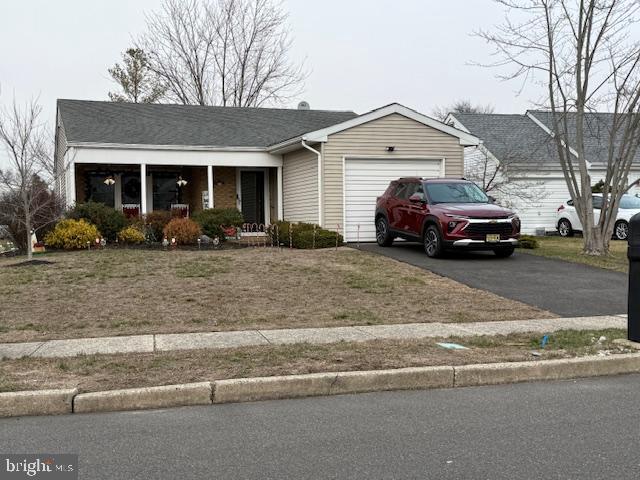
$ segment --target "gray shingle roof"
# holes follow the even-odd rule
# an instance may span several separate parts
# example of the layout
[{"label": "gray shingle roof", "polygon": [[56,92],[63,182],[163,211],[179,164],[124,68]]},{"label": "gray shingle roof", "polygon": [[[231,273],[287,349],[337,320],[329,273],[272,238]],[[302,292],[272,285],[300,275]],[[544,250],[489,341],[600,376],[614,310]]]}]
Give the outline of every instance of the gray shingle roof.
[{"label": "gray shingle roof", "polygon": [[525,115],[509,114],[455,113],[451,114],[474,135],[481,139],[486,148],[501,161],[513,164],[524,163],[555,163],[559,162],[554,142],[549,135],[532,120]]},{"label": "gray shingle roof", "polygon": [[[584,136],[585,155],[587,160],[593,164],[601,164],[606,163],[609,152],[609,140],[610,132],[613,126],[614,117],[613,113],[597,112],[585,113]],[[531,111],[530,113],[551,130],[553,130],[553,120],[552,113],[547,111]],[[571,132],[575,132],[575,115],[570,113],[568,117],[570,145],[576,145],[571,136]],[[640,162],[640,151],[637,151],[633,162]],[[615,147],[619,148],[619,144]]]},{"label": "gray shingle roof", "polygon": [[[556,146],[550,135],[527,115],[507,114],[489,114],[456,113],[451,114],[474,135],[480,138],[488,150],[500,160],[512,163],[559,163]],[[608,137],[613,117],[612,113],[588,113],[585,117],[585,154],[588,161],[595,165],[606,163],[608,152]],[[549,129],[553,130],[551,112],[541,111],[528,112]],[[570,131],[576,131],[572,123],[573,118],[569,118],[569,125]],[[640,163],[640,149],[636,154],[634,161]],[[570,145],[575,146],[571,140]]]},{"label": "gray shingle roof", "polygon": [[343,122],[357,116],[354,112],[342,111],[223,107],[193,106],[158,104],[139,104],[76,100],[58,100],[58,107],[68,142],[79,142],[127,144],[206,146],[265,147],[323,128]]}]

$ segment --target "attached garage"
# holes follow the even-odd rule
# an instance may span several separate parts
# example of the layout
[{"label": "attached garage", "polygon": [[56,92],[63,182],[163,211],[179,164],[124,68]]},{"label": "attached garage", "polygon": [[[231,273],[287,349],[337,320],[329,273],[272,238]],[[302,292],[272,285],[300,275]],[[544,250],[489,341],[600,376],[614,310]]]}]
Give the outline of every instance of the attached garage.
[{"label": "attached garage", "polygon": [[392,104],[335,125],[297,137],[274,149],[272,153],[283,153],[283,201],[284,219],[288,221],[315,223],[324,228],[342,233],[347,242],[364,242],[375,241],[375,226],[374,222],[376,198],[383,193],[391,181],[403,177],[418,177],[433,178],[444,177],[461,178],[463,174],[464,146],[478,145],[479,140],[474,136],[398,104]]},{"label": "attached garage", "polygon": [[[522,233],[531,235],[536,233],[536,230],[544,228],[547,232],[556,230],[556,214],[558,207],[569,199],[569,195],[567,186],[564,177],[542,177],[538,178],[532,177],[527,177],[526,181],[530,182],[534,185],[540,184],[541,195],[539,199],[533,202],[525,202],[517,198],[512,201],[513,208],[518,214],[522,223]],[[517,181],[522,179],[514,178]]]},{"label": "attached garage", "polygon": [[444,159],[407,159],[345,158],[344,172],[344,197],[345,211],[344,228],[345,240],[349,242],[364,241],[375,241],[375,230],[374,219],[376,200],[386,189],[391,181],[403,177],[416,177],[435,178],[444,176]]}]

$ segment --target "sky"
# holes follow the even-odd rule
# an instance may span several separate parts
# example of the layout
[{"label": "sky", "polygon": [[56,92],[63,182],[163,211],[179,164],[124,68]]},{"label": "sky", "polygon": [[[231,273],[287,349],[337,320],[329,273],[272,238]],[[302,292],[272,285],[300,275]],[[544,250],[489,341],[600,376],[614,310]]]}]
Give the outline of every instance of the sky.
[{"label": "sky", "polygon": [[[490,0],[283,0],[283,8],[288,11],[293,44],[291,56],[294,61],[304,61],[309,73],[302,95],[283,106],[295,107],[300,100],[307,100],[312,108],[350,110],[362,113],[392,102],[398,102],[427,114],[458,99],[470,99],[473,103],[490,104],[500,113],[523,113],[541,94],[533,85],[519,92],[522,86],[519,82],[504,82],[496,78],[497,70],[471,65],[490,62],[491,47],[472,33],[479,28],[488,28],[502,21],[504,10]],[[0,104],[8,105],[14,97],[21,102],[37,97],[43,107],[43,119],[54,124],[56,98],[106,100],[108,91],[115,88],[106,70],[120,59],[121,52],[131,45],[131,37],[145,30],[145,13],[159,8],[162,0],[0,0]]]}]

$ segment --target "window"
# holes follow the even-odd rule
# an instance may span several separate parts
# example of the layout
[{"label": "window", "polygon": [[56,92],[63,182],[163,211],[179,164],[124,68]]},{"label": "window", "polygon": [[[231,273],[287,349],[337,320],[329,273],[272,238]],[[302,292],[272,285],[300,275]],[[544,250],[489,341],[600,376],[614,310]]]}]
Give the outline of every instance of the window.
[{"label": "window", "polygon": [[158,172],[153,174],[153,210],[170,210],[172,204],[179,203],[178,198],[179,188],[176,183],[178,175],[179,174],[173,173]]},{"label": "window", "polygon": [[110,175],[108,173],[100,172],[92,172],[87,174],[86,197],[87,201],[102,203],[110,207],[115,207],[115,189],[113,185],[108,185],[104,183],[105,179]]},{"label": "window", "polygon": [[399,183],[395,190],[394,195],[396,198],[401,199],[406,199],[408,198],[407,191],[408,184],[404,183]]},{"label": "window", "polygon": [[416,193],[421,193],[424,195],[422,184],[417,182],[408,182],[399,184],[396,190],[395,195],[398,199],[407,200],[412,195]]},{"label": "window", "polygon": [[425,184],[426,189],[430,202],[435,204],[440,203],[489,203],[489,199],[483,191],[476,185],[470,182],[439,182],[435,183],[429,183]]},{"label": "window", "polygon": [[603,202],[603,198],[600,196],[593,196],[592,199],[592,204],[594,209],[602,209]]},{"label": "window", "polygon": [[620,206],[621,209],[639,209],[640,211],[640,198],[630,195],[623,195],[621,199]]},{"label": "window", "polygon": [[122,187],[122,204],[141,204],[141,194],[140,173],[131,172],[129,173],[123,173],[121,177]]}]

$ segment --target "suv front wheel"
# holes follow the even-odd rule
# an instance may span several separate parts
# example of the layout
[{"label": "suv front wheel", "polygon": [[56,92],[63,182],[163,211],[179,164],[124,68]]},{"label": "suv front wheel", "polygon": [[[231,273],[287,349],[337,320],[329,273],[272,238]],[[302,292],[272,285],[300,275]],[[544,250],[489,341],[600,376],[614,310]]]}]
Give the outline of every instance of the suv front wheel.
[{"label": "suv front wheel", "polygon": [[378,245],[383,247],[387,247],[391,246],[393,242],[393,238],[389,230],[389,226],[388,222],[385,217],[380,216],[376,222],[376,240]]},{"label": "suv front wheel", "polygon": [[425,252],[428,256],[432,258],[436,258],[441,257],[444,251],[443,243],[440,232],[435,225],[430,225],[424,230],[423,240],[423,244]]}]

